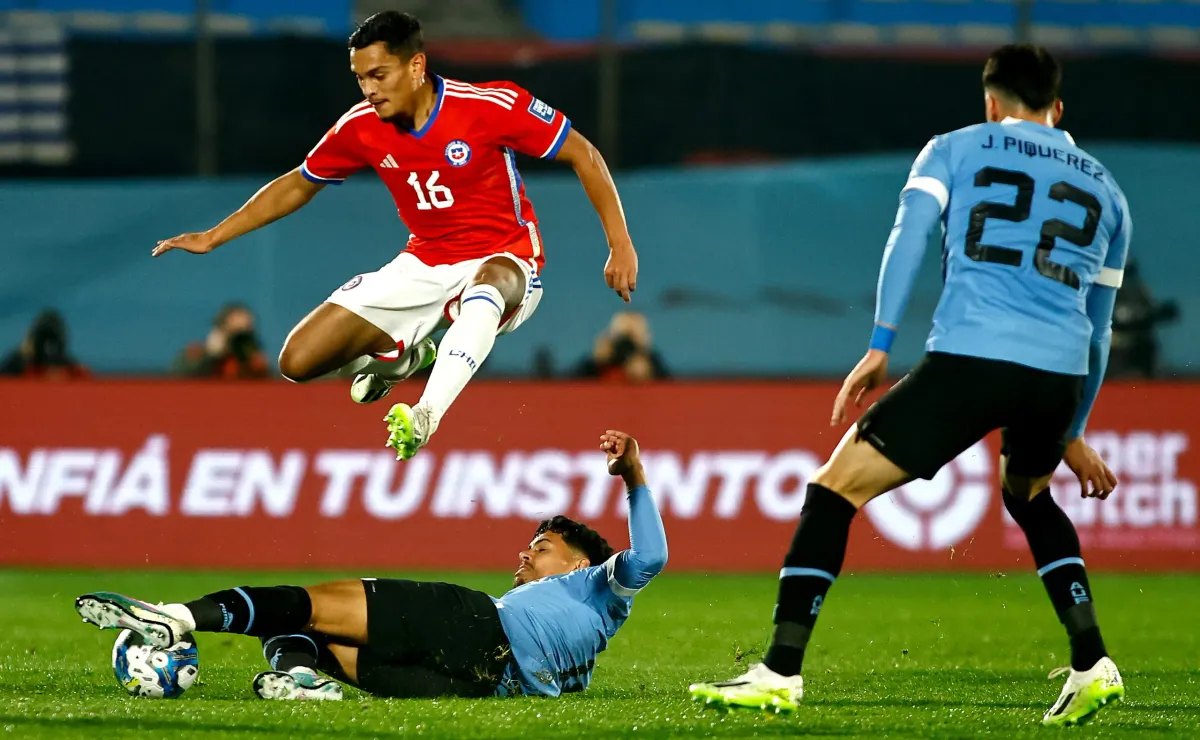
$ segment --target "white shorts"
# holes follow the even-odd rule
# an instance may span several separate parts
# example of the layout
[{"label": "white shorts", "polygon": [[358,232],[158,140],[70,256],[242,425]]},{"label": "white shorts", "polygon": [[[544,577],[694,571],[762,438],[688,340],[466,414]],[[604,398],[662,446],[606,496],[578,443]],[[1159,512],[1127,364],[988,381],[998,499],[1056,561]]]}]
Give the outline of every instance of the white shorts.
[{"label": "white shorts", "polygon": [[376,272],[359,274],[334,292],[326,301],[344,307],[370,322],[391,336],[401,350],[412,347],[438,330],[448,328],[458,316],[461,294],[484,262],[497,256],[509,258],[521,268],[526,280],[525,295],[519,307],[502,320],[498,334],[511,333],[534,313],[542,296],[541,279],[530,262],[506,253],[450,264],[430,266],[409,253],[403,252]]}]

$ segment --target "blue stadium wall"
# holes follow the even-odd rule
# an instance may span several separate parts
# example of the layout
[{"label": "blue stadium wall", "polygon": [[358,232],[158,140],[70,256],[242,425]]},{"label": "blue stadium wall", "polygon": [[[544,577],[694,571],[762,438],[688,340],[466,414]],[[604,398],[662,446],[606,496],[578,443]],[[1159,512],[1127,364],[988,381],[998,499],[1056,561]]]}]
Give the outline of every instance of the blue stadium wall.
[{"label": "blue stadium wall", "polygon": [[[276,352],[291,326],[342,282],[391,260],[408,236],[386,191],[369,174],[323,193],[306,210],[203,258],[175,253],[156,260],[148,256],[157,239],[213,225],[262,185],[259,179],[204,181],[0,181],[0,342],[14,345],[36,312],[51,305],[65,312],[76,356],[99,372],[161,373],[184,343],[202,337],[216,308],[227,300],[246,300],[259,312],[264,340]],[[833,376],[842,374],[859,356],[869,333],[879,258],[912,154],[897,154],[795,163],[777,166],[636,172],[618,179],[641,260],[641,276],[633,307],[650,316],[657,343],[676,373],[703,375]],[[595,337],[621,303],[602,283],[605,244],[599,223],[572,176],[541,174],[525,180],[540,219],[549,259],[544,275],[547,294],[534,321],[499,343],[488,364],[491,374],[528,374],[536,351],[548,350],[563,373],[587,353]],[[1155,294],[1180,301],[1183,320],[1163,332],[1166,364],[1193,375],[1199,367],[1200,299],[1193,286],[1200,269],[1191,217],[1200,197],[1200,147],[1112,146],[1091,147],[1121,182],[1131,202],[1136,224],[1133,252]],[[900,370],[917,360],[941,283],[936,250],[930,249],[897,347],[896,366]]]}]

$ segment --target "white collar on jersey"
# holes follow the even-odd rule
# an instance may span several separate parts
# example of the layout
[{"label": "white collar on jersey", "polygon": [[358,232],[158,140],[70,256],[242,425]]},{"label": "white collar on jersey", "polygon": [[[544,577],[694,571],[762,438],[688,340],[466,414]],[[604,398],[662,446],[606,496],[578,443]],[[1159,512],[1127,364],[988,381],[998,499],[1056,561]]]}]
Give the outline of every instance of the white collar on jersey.
[{"label": "white collar on jersey", "polygon": [[[1001,125],[1012,125],[1031,121],[1024,120],[1009,116],[1001,121]],[[1075,145],[1075,141],[1071,135],[1067,131],[1055,128],[1046,124],[1048,128],[1050,128],[1062,134],[1069,144]]]}]

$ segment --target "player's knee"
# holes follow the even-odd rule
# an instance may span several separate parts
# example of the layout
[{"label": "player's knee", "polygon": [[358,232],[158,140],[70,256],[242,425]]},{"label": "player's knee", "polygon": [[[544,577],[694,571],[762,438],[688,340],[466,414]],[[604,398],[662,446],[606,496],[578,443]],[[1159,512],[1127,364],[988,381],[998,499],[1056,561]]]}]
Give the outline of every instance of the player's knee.
[{"label": "player's knee", "polygon": [[1002,498],[1005,503],[1006,508],[1012,513],[1012,507],[1027,504],[1031,499],[1033,492],[1026,481],[1005,476],[1002,480],[1001,484],[1002,488]]},{"label": "player's knee", "polygon": [[278,359],[280,373],[285,378],[293,382],[302,383],[315,379],[319,376],[315,371],[315,364],[305,352],[288,343],[283,348]]},{"label": "player's knee", "polygon": [[1043,478],[1033,479],[1021,476],[1004,475],[1001,480],[1003,496],[1007,507],[1009,501],[1027,503],[1048,487],[1050,478]]},{"label": "player's knee", "polygon": [[1038,494],[1044,487],[1036,487],[1029,484],[1029,478],[1023,481],[1004,482],[1002,493],[1002,501],[1006,510],[1015,522],[1023,528],[1031,521],[1045,516],[1044,502]]},{"label": "player's knee", "polygon": [[836,464],[831,460],[821,467],[811,478],[810,482],[832,491],[857,504],[856,499],[860,497],[862,487],[860,477],[855,475],[854,470],[847,470]]},{"label": "player's knee", "polygon": [[526,278],[525,274],[519,266],[512,260],[506,257],[487,260],[479,269],[474,277],[473,284],[487,284],[499,291],[505,303],[505,311],[509,311],[517,307],[524,298]]},{"label": "player's knee", "polygon": [[1007,483],[1003,485],[1002,496],[1002,501],[1007,512],[1012,516],[1015,521],[1020,522],[1024,513],[1030,502],[1028,496],[1012,492]]},{"label": "player's knee", "polygon": [[874,498],[890,490],[905,481],[908,476],[870,445],[860,440],[852,440],[839,446],[830,460],[815,473],[811,482],[835,492],[856,506],[861,507]]},{"label": "player's knee", "polygon": [[1006,507],[1010,506],[1010,501],[1015,505],[1029,502],[1042,491],[1048,488],[1052,474],[1035,477],[1014,474],[1010,469],[1010,461],[1008,455],[1001,455],[999,462],[1000,482]]}]

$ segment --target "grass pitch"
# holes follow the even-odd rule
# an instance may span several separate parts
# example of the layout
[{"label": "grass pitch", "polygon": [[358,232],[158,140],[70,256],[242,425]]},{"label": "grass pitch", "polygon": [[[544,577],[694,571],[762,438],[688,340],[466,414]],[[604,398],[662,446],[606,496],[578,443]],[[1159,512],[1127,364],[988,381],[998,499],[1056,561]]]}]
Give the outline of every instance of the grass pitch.
[{"label": "grass pitch", "polygon": [[[1040,727],[1040,717],[1061,689],[1061,679],[1045,680],[1050,669],[1068,662],[1065,636],[1038,581],[1033,575],[843,576],[834,587],[820,619],[806,665],[806,697],[799,714],[788,718],[706,711],[688,701],[687,683],[736,675],[761,652],[767,639],[776,583],[772,576],[661,576],[637,599],[631,619],[599,660],[590,690],[560,699],[428,700],[376,700],[351,689],[342,703],[267,703],[254,698],[249,681],[264,665],[257,640],[238,636],[199,635],[200,682],[178,701],[127,698],[110,673],[109,654],[115,635],[80,623],[72,608],[76,594],[102,588],[154,600],[182,600],[237,584],[311,583],[346,574],[84,573],[0,570],[0,738],[292,738],[299,740],[325,738],[706,737],[1025,738],[1067,732],[1080,737],[1200,738],[1200,576],[1092,576],[1106,642],[1126,678],[1127,701],[1106,709],[1084,729],[1052,730]],[[501,593],[509,577],[495,574],[415,574]]]}]

